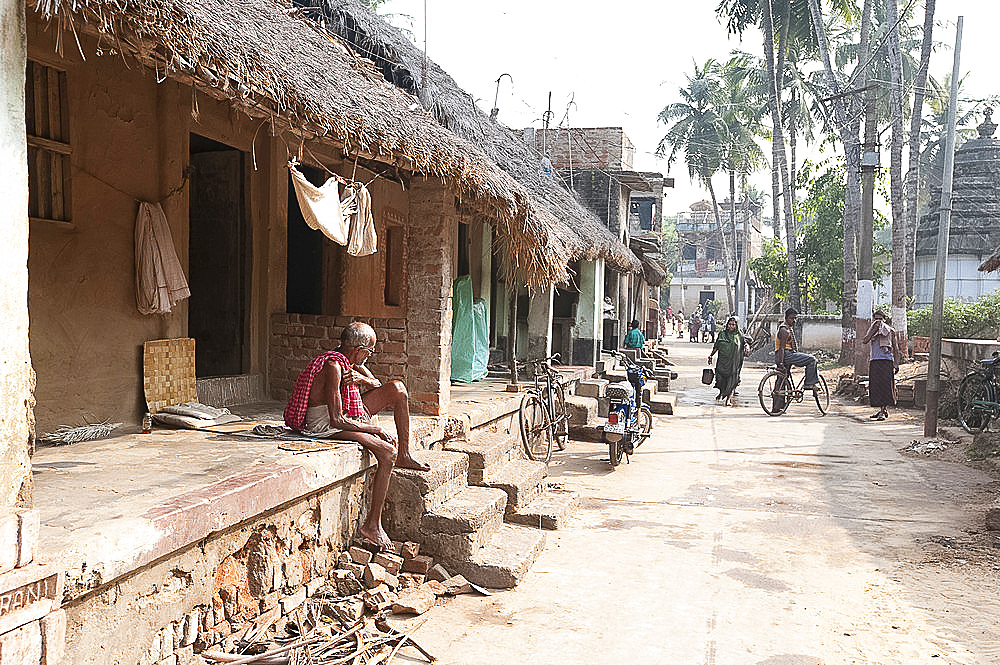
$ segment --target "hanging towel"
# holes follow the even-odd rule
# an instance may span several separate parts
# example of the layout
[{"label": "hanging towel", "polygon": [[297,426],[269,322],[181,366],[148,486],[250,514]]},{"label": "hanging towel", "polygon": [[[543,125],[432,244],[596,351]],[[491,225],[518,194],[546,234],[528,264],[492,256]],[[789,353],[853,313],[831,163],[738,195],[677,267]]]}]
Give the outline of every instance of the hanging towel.
[{"label": "hanging towel", "polygon": [[377,237],[371,212],[371,198],[366,186],[359,183],[352,183],[345,188],[345,197],[341,205],[341,209],[345,220],[349,223],[349,239],[347,245],[347,253],[354,256],[366,256],[377,252]]},{"label": "hanging towel", "polygon": [[289,169],[301,212],[308,226],[315,230],[319,230],[333,241],[341,245],[347,245],[349,234],[349,224],[342,213],[338,189],[338,180],[334,177],[329,178],[322,186],[317,188],[309,182],[293,163],[288,164]]},{"label": "hanging towel", "polygon": [[159,203],[140,202],[135,228],[136,288],[137,309],[143,315],[170,313],[173,305],[190,295],[190,290],[175,250],[167,221]]}]

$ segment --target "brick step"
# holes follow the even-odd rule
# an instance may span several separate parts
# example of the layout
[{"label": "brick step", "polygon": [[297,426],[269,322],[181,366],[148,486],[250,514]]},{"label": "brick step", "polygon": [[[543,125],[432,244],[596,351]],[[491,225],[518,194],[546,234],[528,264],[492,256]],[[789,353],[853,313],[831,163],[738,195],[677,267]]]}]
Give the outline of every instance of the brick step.
[{"label": "brick step", "polygon": [[514,512],[508,512],[504,520],[509,523],[549,530],[562,529],[572,515],[579,501],[579,496],[576,492],[557,486],[551,485],[543,488],[541,494]]},{"label": "brick step", "polygon": [[502,526],[507,497],[505,491],[486,487],[467,487],[440,506],[423,514],[420,520],[421,540],[421,550],[437,558],[449,561],[458,561],[467,559],[489,543],[492,536]]},{"label": "brick step", "polygon": [[423,450],[415,453],[416,458],[432,466],[428,472],[395,468],[391,476],[388,494],[383,512],[384,524],[390,536],[397,540],[416,540],[420,534],[420,518],[422,514],[440,506],[468,486],[469,457],[462,453],[438,450]]},{"label": "brick step", "polygon": [[525,505],[539,494],[541,486],[547,474],[547,465],[543,462],[538,462],[527,460],[513,460],[501,466],[487,469],[486,476],[482,483],[483,486],[502,490],[507,495],[506,511],[510,513]]},{"label": "brick step", "polygon": [[651,412],[655,414],[669,415],[673,415],[676,404],[677,398],[676,394],[669,394],[659,393],[652,396],[648,402]]},{"label": "brick step", "polygon": [[518,453],[515,449],[519,443],[517,439],[519,435],[516,430],[512,433],[504,432],[478,432],[474,430],[469,440],[461,439],[451,440],[444,445],[446,450],[467,455],[469,461],[468,484],[473,485],[481,484],[487,468],[505,463],[517,457]]},{"label": "brick step", "polygon": [[544,531],[527,527],[504,524],[492,537],[487,545],[468,558],[442,561],[444,566],[451,574],[461,574],[472,583],[489,588],[512,588],[519,583],[544,547],[546,536]]}]

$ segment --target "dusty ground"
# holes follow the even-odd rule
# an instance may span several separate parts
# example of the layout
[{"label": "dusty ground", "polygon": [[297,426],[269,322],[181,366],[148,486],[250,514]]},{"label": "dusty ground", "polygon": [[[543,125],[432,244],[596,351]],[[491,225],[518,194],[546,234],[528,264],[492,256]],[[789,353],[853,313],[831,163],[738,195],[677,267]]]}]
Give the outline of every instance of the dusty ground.
[{"label": "dusty ground", "polygon": [[880,424],[867,421],[868,407],[839,403],[825,418],[809,403],[793,404],[785,416],[765,416],[753,394],[761,369],[747,368],[738,407],[717,406],[713,390],[697,381],[709,346],[674,340],[670,355],[679,364],[677,415],[657,418],[654,437],[638,449],[630,464],[610,470],[602,444],[576,442],[553,459],[550,479],[581,492],[581,507],[567,529],[550,533],[547,547],[519,588],[489,597],[464,596],[404,624],[446,665],[533,663],[636,663],[766,665],[963,663],[1000,663],[997,536],[984,530],[982,515],[1000,489],[996,476],[954,461],[957,446],[928,454],[900,452],[923,438],[917,413],[899,412]]}]

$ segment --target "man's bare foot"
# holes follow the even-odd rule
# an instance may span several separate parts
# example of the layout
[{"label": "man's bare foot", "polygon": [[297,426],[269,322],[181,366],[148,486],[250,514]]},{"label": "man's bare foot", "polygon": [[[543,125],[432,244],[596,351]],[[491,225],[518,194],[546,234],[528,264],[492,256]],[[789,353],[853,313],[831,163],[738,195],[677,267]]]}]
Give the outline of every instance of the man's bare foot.
[{"label": "man's bare foot", "polygon": [[375,530],[363,525],[359,530],[362,541],[376,547],[381,550],[393,550],[392,542],[380,525]]},{"label": "man's bare foot", "polygon": [[428,464],[420,462],[411,456],[404,457],[398,456],[395,462],[395,467],[398,468],[409,469],[421,471],[427,471],[431,468]]}]

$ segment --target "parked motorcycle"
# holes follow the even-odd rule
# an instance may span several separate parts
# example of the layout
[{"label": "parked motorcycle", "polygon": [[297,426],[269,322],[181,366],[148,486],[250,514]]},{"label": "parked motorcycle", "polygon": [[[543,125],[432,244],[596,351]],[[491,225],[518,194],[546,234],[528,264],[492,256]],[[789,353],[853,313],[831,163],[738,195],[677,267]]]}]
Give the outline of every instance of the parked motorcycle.
[{"label": "parked motorcycle", "polygon": [[632,361],[628,356],[617,351],[602,351],[618,358],[626,366],[627,380],[609,384],[606,389],[606,395],[609,401],[608,420],[603,429],[603,437],[609,448],[609,460],[612,467],[616,467],[621,461],[623,457],[628,458],[638,446],[650,436],[653,423],[653,418],[648,406],[642,402],[643,388],[648,376],[646,369]]}]

